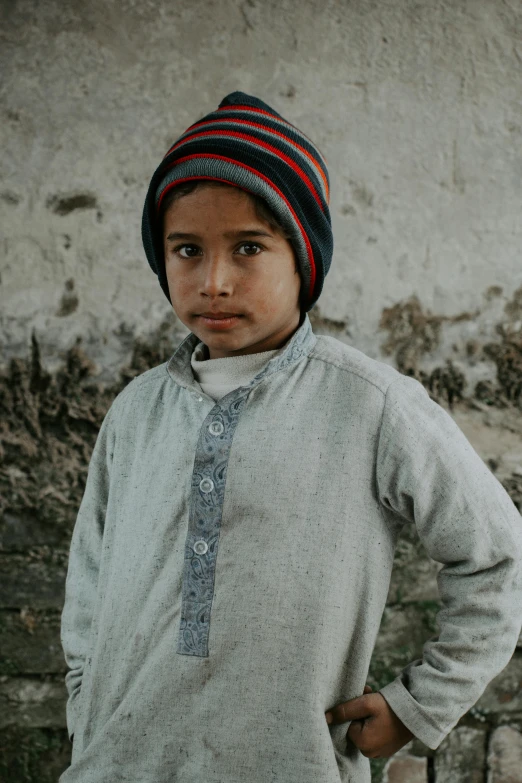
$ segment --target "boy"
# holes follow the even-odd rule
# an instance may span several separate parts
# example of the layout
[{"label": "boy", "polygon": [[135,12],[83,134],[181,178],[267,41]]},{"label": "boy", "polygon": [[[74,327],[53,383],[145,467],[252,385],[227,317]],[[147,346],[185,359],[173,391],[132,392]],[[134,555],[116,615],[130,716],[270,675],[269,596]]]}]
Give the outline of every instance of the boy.
[{"label": "boy", "polygon": [[[369,757],[389,756],[415,736],[434,749],[512,657],[522,620],[521,525],[515,505],[452,420],[417,381],[335,339],[314,334],[307,313],[319,296],[332,256],[328,174],[323,156],[305,135],[256,97],[235,91],[178,139],[153,175],[145,201],[142,229],[146,256],[177,316],[191,330],[169,361],[138,376],[116,397],[102,424],[92,456],[87,483],[72,538],[62,621],[62,642],[68,666],[67,728],[74,739],[71,764],[60,783],[113,783],[118,780],[146,783],[302,783],[369,782]],[[430,556],[444,564],[438,579],[444,607],[439,614],[440,636],[426,643],[422,660],[412,662],[395,681],[373,694],[364,684],[388,591],[395,543],[404,524],[415,524]]]}]

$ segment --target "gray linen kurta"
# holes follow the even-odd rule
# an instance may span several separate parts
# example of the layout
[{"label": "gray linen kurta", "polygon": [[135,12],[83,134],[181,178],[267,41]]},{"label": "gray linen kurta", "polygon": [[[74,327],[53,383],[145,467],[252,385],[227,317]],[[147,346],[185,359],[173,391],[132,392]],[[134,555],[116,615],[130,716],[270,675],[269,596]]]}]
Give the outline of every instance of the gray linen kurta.
[{"label": "gray linen kurta", "polygon": [[454,422],[417,381],[331,337],[314,335],[307,315],[287,343],[250,382],[215,401],[203,392],[192,372],[189,359],[199,338],[190,332],[169,360],[135,378],[115,399],[102,424],[91,459],[85,491],[72,536],[61,635],[67,665],[67,725],[74,738],[71,766],[60,776],[60,783],[339,783],[369,783],[369,761],[346,738],[347,724],[329,727],[324,716],[327,707],[362,694],[389,586],[395,544],[402,525],[415,525],[430,556],[443,564],[438,583],[444,607],[439,614],[440,636],[427,642],[422,657],[380,691],[397,715],[427,746],[434,748],[479,697],[488,683],[510,661],[522,622],[522,524],[517,508]]}]

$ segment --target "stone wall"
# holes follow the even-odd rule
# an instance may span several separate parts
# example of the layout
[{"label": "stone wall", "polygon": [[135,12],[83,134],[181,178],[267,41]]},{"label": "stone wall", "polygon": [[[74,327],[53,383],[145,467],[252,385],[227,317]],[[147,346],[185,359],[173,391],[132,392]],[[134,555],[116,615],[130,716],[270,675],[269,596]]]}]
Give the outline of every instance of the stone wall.
[{"label": "stone wall", "polygon": [[[65,726],[65,666],[59,635],[69,544],[96,435],[109,403],[131,378],[168,358],[185,334],[149,269],[141,246],[139,227],[148,178],[172,141],[230,91],[241,89],[267,101],[316,141],[329,162],[335,253],[321,298],[310,314],[315,333],[332,335],[418,379],[452,416],[521,511],[522,504],[522,270],[520,264],[522,7],[513,0],[275,0],[113,1],[6,0],[0,4],[0,142],[0,490],[0,783],[54,782],[69,763],[70,747]],[[415,740],[390,760],[372,761],[374,783],[514,783],[522,780],[522,647],[435,753]],[[437,569],[410,528],[399,541],[389,596],[368,680],[375,690],[394,678],[405,664],[421,655],[423,642],[437,633]]]},{"label": "stone wall", "polygon": [[[99,383],[99,369],[78,343],[67,352],[62,367],[53,374],[43,369],[37,340],[33,338],[29,357],[13,359],[0,375],[1,450],[0,455],[0,559],[4,585],[0,597],[0,730],[3,752],[0,761],[0,781],[51,783],[69,763],[70,747],[65,728],[65,665],[59,637],[59,628],[70,538],[84,486],[91,452],[102,418],[115,395],[136,375],[167,359],[186,332],[172,314],[148,339],[135,342],[129,363],[122,367],[117,380],[109,385]],[[522,728],[522,642],[508,665],[435,753],[415,740],[389,761],[372,761],[373,781],[405,783],[482,783],[488,768],[488,783],[514,783],[521,780]],[[437,633],[436,615],[439,606],[436,581],[438,565],[428,558],[413,529],[405,528],[397,548],[392,581],[368,680],[374,690],[392,680],[408,662],[421,656],[423,643]],[[487,401],[478,393],[448,401],[455,383],[433,383],[442,373],[422,371],[417,363],[408,366],[408,373],[424,382],[432,397],[452,415],[486,463],[503,484],[520,511],[522,502],[522,396],[510,396],[500,382],[490,386]],[[309,313],[315,332],[343,338],[347,326],[321,317],[318,305]],[[423,320],[418,313],[417,326],[412,325],[411,342],[416,343],[418,326]],[[513,341],[512,348],[522,356],[522,344]]]}]

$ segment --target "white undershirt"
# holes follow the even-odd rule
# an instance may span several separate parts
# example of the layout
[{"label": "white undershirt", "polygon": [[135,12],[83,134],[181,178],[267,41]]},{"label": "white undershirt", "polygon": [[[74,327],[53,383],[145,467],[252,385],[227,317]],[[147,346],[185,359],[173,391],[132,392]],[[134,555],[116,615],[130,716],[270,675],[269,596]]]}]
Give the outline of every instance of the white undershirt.
[{"label": "white undershirt", "polygon": [[208,347],[202,342],[198,342],[191,356],[191,365],[195,379],[199,382],[204,392],[214,399],[217,400],[231,391],[246,384],[261,371],[262,367],[274,356],[280,351],[284,350],[285,345],[278,349],[262,352],[223,358],[208,359]]}]

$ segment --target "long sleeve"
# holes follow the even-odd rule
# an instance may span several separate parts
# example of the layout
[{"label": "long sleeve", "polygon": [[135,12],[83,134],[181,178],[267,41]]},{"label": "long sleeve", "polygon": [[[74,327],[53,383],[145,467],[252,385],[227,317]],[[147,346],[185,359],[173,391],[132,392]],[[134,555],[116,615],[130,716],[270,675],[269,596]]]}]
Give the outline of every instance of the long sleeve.
[{"label": "long sleeve", "polygon": [[65,590],[65,598],[61,618],[61,641],[66,662],[69,669],[65,676],[65,683],[68,693],[66,712],[68,733],[71,740],[75,728],[78,711],[78,701],[88,648],[89,638],[98,582],[99,563],[110,482],[110,471],[114,442],[111,406],[103,421],[91,457],[85,489],[79,509],[71,541]]},{"label": "long sleeve", "polygon": [[420,538],[430,557],[443,564],[437,578],[442,607],[438,615],[440,635],[424,644],[422,659],[410,663],[396,679],[380,691],[402,722],[430,748],[435,749],[463,715],[474,705],[489,683],[508,663],[515,649],[522,621],[522,519],[510,497],[482,460],[449,414],[431,399],[422,384],[406,375],[391,383],[386,394],[377,455],[377,481],[379,498],[385,514],[397,515],[415,524]]}]

